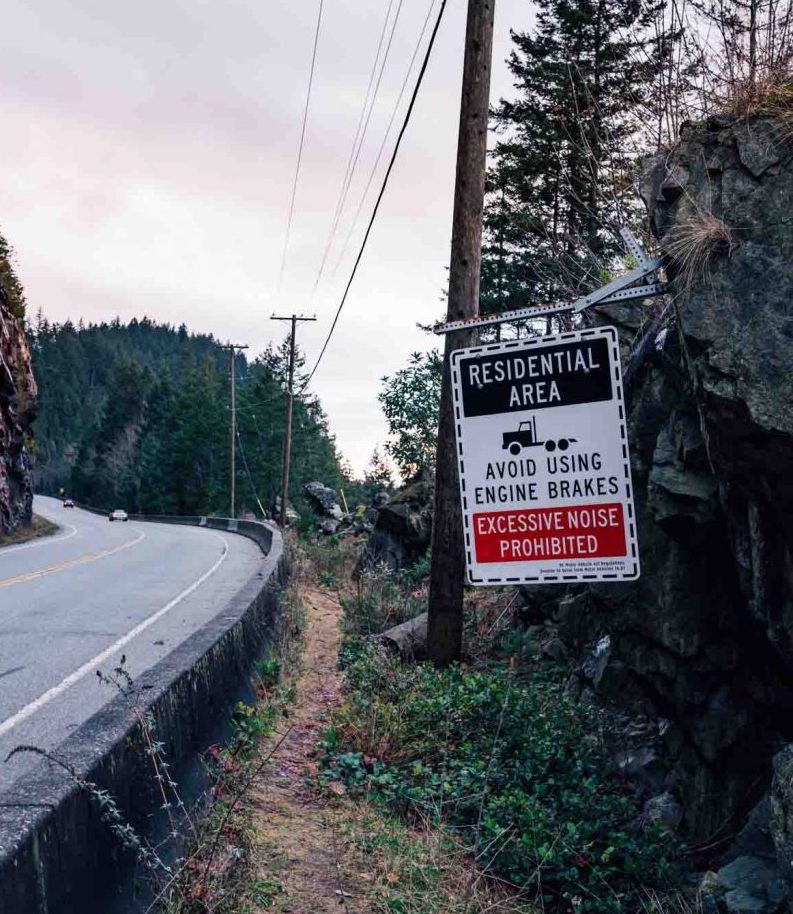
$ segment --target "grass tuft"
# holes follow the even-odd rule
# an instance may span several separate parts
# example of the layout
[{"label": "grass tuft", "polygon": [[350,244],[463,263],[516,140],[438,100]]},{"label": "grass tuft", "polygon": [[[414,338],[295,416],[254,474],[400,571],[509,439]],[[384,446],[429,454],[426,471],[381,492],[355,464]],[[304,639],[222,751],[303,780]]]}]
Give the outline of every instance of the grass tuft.
[{"label": "grass tuft", "polygon": [[722,103],[723,112],[745,120],[758,116],[773,116],[789,120],[793,119],[793,83],[788,72],[782,74],[770,73],[752,80],[748,79],[739,80],[731,87],[729,96]]},{"label": "grass tuft", "polygon": [[707,276],[710,260],[715,254],[725,254],[729,256],[736,246],[731,230],[722,220],[710,213],[696,212],[673,227],[662,242],[664,250],[675,265],[678,278],[686,289],[690,289],[696,280]]}]

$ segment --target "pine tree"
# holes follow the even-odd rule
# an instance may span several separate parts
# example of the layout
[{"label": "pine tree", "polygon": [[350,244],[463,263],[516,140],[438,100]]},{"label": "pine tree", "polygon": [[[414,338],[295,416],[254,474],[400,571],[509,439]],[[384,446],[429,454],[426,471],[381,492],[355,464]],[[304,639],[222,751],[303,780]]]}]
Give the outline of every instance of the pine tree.
[{"label": "pine tree", "polygon": [[658,69],[660,44],[647,30],[659,6],[643,0],[539,0],[536,30],[532,33],[513,33],[514,48],[507,63],[515,79],[516,98],[499,102],[493,113],[493,125],[500,136],[489,173],[482,275],[482,311],[505,310],[577,296],[600,284],[618,245],[617,227],[629,218],[632,205],[631,174],[635,157],[630,150],[640,127],[638,118]]},{"label": "pine tree", "polygon": [[[34,430],[37,443],[35,472],[40,490],[53,493],[64,487],[77,499],[101,507],[123,507],[144,513],[221,514],[227,513],[230,471],[228,357],[212,337],[191,335],[184,326],[177,329],[142,318],[123,325],[119,320],[97,325],[49,324],[41,314],[31,330],[35,371],[40,385],[40,407]],[[284,434],[287,347],[270,348],[250,366],[241,355],[238,359],[238,438],[237,487],[240,511],[258,511],[270,504],[279,490]],[[292,500],[300,505],[303,484],[315,477],[336,488],[341,482],[340,459],[318,400],[301,395],[299,380],[294,409]]]}]

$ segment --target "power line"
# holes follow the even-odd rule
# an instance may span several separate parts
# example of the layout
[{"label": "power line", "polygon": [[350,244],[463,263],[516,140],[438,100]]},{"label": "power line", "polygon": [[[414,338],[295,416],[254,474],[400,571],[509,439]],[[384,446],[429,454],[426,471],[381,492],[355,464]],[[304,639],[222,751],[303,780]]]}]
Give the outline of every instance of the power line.
[{"label": "power line", "polygon": [[294,373],[296,357],[296,331],[298,322],[315,321],[316,317],[301,316],[294,313],[290,316],[283,316],[271,315],[272,320],[288,320],[291,324],[288,378],[284,450],[283,457],[282,480],[280,515],[280,524],[282,528],[286,528],[291,452],[292,424],[294,392]]},{"label": "power line", "polygon": [[[374,91],[369,99],[371,89],[390,15],[394,0],[389,0],[388,6],[371,72],[366,94],[343,182],[332,225],[326,244],[322,260],[315,281],[313,291],[316,291],[322,276],[347,198],[366,135],[390,51],[404,0],[399,0],[387,43],[380,67]],[[360,128],[365,116],[365,121],[362,129]]]},{"label": "power line", "polygon": [[314,282],[313,292],[315,292],[321,278],[340,217],[345,191],[355,155],[369,101],[371,91],[374,81],[378,63],[394,0],[389,0],[378,43],[369,76],[369,80],[361,109],[355,134],[348,158],[339,196],[334,213],[334,217],[318,272]]},{"label": "power line", "polygon": [[389,121],[367,181],[343,244],[332,275],[335,276],[343,260],[350,241],[358,222],[359,217],[381,159],[397,113],[409,81],[410,76],[429,22],[436,0],[431,0],[426,15],[403,81],[396,101],[393,107]]},{"label": "power line", "polygon": [[309,78],[303,115],[297,160],[291,195],[286,233],[279,271],[277,288],[280,292],[285,267],[291,231],[296,195],[301,164],[311,95],[314,76],[317,50],[324,0],[320,0],[315,31]]},{"label": "power line", "polygon": [[241,437],[238,428],[236,431],[237,439],[243,462],[252,492],[263,517],[267,517],[267,513],[264,508],[260,498],[247,461]]},{"label": "power line", "polygon": [[410,119],[430,58],[434,44],[446,6],[447,0],[442,0],[438,15],[433,29],[402,126],[399,133],[363,239],[351,273],[327,336],[317,359],[307,379],[301,388],[301,392],[307,387],[317,370],[327,348],[336,326],[361,260],[378,211],[386,189],[404,135],[408,126]]}]

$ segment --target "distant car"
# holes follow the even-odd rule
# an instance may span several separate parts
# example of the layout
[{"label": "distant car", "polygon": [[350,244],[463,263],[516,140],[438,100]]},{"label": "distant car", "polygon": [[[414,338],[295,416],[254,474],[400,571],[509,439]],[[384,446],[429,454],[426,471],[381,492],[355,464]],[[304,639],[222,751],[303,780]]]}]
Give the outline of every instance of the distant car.
[{"label": "distant car", "polygon": [[128,515],[124,510],[120,509],[116,509],[110,513],[108,517],[109,521],[121,521],[125,522],[129,520]]},{"label": "distant car", "polygon": [[63,502],[63,507],[66,508],[73,508],[75,507],[74,503],[72,499],[64,499]]}]

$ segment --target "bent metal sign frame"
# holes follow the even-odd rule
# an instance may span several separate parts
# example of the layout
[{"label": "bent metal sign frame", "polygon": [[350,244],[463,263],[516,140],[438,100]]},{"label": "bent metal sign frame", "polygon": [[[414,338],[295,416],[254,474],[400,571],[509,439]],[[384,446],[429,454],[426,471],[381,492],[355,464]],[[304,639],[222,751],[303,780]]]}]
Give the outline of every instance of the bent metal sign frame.
[{"label": "bent metal sign frame", "polygon": [[451,361],[456,434],[469,583],[480,585],[510,584],[523,582],[622,581],[639,578],[639,563],[617,333],[611,326],[453,351]]}]

